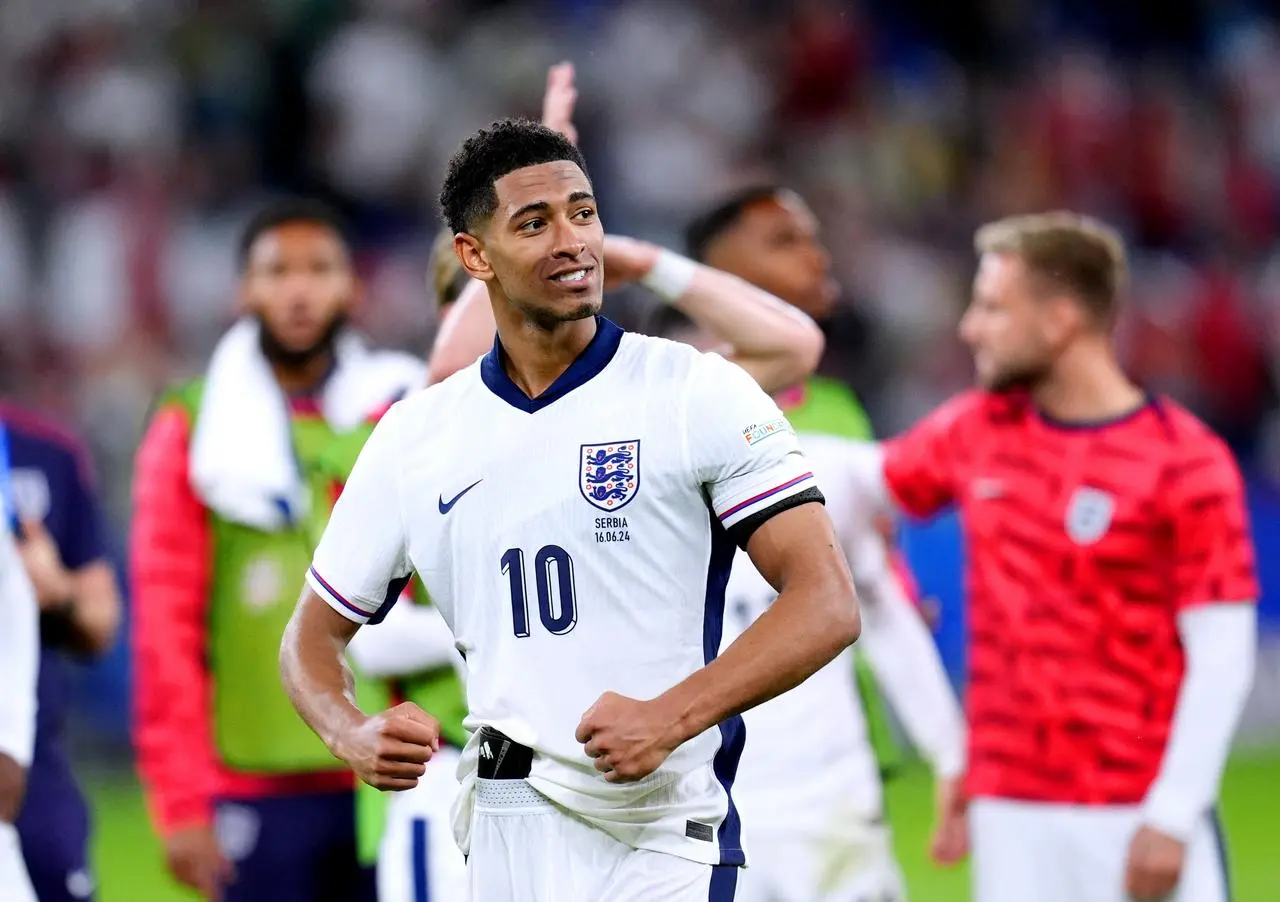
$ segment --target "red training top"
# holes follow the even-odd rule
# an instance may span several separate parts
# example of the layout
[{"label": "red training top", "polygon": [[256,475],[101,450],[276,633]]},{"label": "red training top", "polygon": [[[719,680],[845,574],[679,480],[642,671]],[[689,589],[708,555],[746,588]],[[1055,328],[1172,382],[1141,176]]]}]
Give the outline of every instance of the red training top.
[{"label": "red training top", "polygon": [[1104,423],[1075,426],[1055,423],[1038,413],[1025,395],[999,396],[971,391],[949,402],[885,448],[884,479],[902,507],[915,516],[928,516],[953,503],[960,511],[967,550],[966,581],[970,642],[966,705],[970,728],[967,788],[971,795],[1074,804],[1130,804],[1142,801],[1161,764],[1185,664],[1175,622],[1179,612],[1198,605],[1255,600],[1258,592],[1240,474],[1226,445],[1190,413],[1170,401],[1154,399],[1130,415]]}]

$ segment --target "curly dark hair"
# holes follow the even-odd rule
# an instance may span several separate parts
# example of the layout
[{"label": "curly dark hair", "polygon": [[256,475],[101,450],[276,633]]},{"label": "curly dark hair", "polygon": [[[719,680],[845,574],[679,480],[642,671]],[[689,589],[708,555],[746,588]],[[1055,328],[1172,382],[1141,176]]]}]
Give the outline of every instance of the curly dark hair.
[{"label": "curly dark hair", "polygon": [[694,260],[704,263],[713,243],[736,226],[748,208],[762,201],[776,198],[785,191],[781,186],[770,184],[750,186],[723,199],[714,206],[701,214],[688,225],[685,232],[686,253]]},{"label": "curly dark hair", "polygon": [[283,226],[303,223],[315,225],[331,230],[349,251],[350,241],[347,225],[340,213],[320,200],[302,197],[286,197],[275,201],[260,209],[245,226],[238,242],[237,255],[239,264],[242,269],[246,266],[253,248],[260,237]]},{"label": "curly dark hair", "polygon": [[454,234],[470,231],[493,214],[498,206],[494,185],[497,180],[518,169],[550,162],[567,161],[577,164],[585,174],[587,170],[583,155],[577,147],[560,133],[532,120],[507,118],[496,122],[468,138],[450,160],[439,199],[445,221]]}]

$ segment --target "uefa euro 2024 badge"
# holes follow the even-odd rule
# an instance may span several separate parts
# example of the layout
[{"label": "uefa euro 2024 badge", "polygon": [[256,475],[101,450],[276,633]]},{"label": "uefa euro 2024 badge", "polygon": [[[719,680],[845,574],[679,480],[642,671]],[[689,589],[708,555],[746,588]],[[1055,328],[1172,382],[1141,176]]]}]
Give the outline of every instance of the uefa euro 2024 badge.
[{"label": "uefa euro 2024 badge", "polygon": [[600,444],[582,445],[580,451],[580,491],[587,501],[600,510],[610,512],[618,510],[630,502],[638,492],[640,481],[639,460],[640,440],[634,439]]}]

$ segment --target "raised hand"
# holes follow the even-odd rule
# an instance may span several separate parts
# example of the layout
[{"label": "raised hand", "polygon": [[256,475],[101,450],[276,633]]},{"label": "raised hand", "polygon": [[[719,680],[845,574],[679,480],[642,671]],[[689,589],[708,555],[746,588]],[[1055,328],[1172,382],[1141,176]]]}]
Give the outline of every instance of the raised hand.
[{"label": "raised hand", "polygon": [[572,63],[563,62],[551,67],[548,71],[546,91],[543,98],[542,119],[543,124],[562,134],[577,146],[578,134],[573,122],[573,115],[578,95],[575,85],[575,72]]}]

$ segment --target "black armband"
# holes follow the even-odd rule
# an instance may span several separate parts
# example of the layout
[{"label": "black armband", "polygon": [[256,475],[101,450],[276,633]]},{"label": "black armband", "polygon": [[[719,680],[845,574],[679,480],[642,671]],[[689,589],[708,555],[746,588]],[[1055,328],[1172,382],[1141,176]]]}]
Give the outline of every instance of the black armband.
[{"label": "black armband", "polygon": [[787,510],[809,503],[825,504],[825,498],[818,487],[810,487],[796,494],[783,499],[764,509],[751,514],[728,529],[728,534],[738,547],[745,550],[749,540],[756,530],[771,518]]}]

